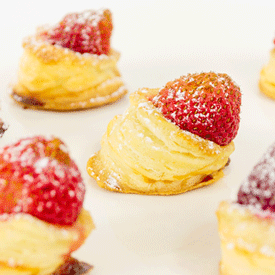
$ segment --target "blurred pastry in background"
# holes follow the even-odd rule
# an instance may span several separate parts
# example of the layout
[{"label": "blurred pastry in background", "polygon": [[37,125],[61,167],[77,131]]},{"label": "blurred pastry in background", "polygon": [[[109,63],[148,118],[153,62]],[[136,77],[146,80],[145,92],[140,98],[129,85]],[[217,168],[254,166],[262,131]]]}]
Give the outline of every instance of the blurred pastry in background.
[{"label": "blurred pastry in background", "polygon": [[78,168],[75,163],[70,157],[64,143],[56,137],[48,138],[37,136],[19,140],[17,143],[3,147],[0,151],[0,256],[0,274],[29,275],[69,274],[74,275],[87,274],[92,267],[71,257],[72,253],[82,245],[94,227],[92,219],[88,211],[83,208],[83,203],[85,192],[85,186]]},{"label": "blurred pastry in background", "polygon": [[[271,98],[275,99],[275,48],[273,48],[270,52],[270,58],[268,63],[262,69],[260,73],[260,77],[259,84],[260,91]],[[275,39],[274,42],[275,44]]]},{"label": "blurred pastry in background", "polygon": [[100,187],[116,192],[161,195],[168,195],[181,193],[213,183],[223,176],[222,170],[229,162],[229,157],[234,150],[233,140],[237,134],[240,120],[241,93],[239,88],[227,74],[217,74],[213,72],[207,73],[189,74],[167,83],[164,88],[156,89],[143,88],[130,95],[130,106],[123,115],[119,115],[111,120],[101,142],[101,150],[88,159],[87,168],[89,175],[95,179]]},{"label": "blurred pastry in background", "polygon": [[11,95],[14,100],[25,108],[29,108],[62,111],[79,110],[99,106],[113,102],[122,97],[127,91],[120,74],[117,65],[120,55],[117,51],[111,48],[111,37],[113,26],[111,12],[107,9],[103,9],[96,11],[92,10],[88,10],[81,13],[74,13],[66,15],[57,25],[38,28],[36,33],[23,41],[24,52],[20,60],[17,83],[13,86],[13,90]]},{"label": "blurred pastry in background", "polygon": [[237,275],[241,274],[258,275],[268,275],[275,274],[275,267],[274,263],[275,259],[275,143],[267,151],[256,165],[240,187],[236,200],[230,201],[224,201],[220,203],[217,213],[221,243],[221,247],[222,257],[220,265],[220,271],[222,275]]}]

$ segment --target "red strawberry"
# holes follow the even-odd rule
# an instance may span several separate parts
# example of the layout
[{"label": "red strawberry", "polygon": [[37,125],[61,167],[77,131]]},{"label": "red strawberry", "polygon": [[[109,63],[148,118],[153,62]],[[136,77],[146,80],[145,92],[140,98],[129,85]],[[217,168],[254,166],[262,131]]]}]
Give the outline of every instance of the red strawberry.
[{"label": "red strawberry", "polygon": [[74,161],[70,159],[65,144],[57,138],[46,139],[40,136],[30,138],[26,138],[19,141],[13,145],[4,147],[0,152],[0,214],[27,213],[40,219],[53,224],[70,225],[75,222],[82,208],[85,191],[85,187],[80,173]]},{"label": "red strawberry", "polygon": [[253,169],[249,176],[245,180],[242,184],[238,193],[238,197],[237,201],[239,204],[252,206],[259,210],[268,210],[274,213],[275,211],[275,144],[273,144],[263,156]]},{"label": "red strawberry", "polygon": [[168,82],[165,87],[160,90],[158,95],[152,99],[153,104],[160,110],[164,117],[174,123],[182,129],[197,135],[203,138],[214,142],[222,146],[229,144],[235,137],[239,127],[240,117],[241,93],[239,88],[227,74],[217,74],[213,72],[208,73],[190,74],[179,78],[172,82]]},{"label": "red strawberry", "polygon": [[94,11],[90,10],[82,13],[74,13],[66,15],[62,21],[56,26],[40,35],[54,45],[58,45],[63,47],[68,48],[76,52],[83,53],[88,53],[100,55],[103,54],[108,54],[110,49],[110,39],[113,27],[112,22],[112,16],[110,10],[104,10]]}]

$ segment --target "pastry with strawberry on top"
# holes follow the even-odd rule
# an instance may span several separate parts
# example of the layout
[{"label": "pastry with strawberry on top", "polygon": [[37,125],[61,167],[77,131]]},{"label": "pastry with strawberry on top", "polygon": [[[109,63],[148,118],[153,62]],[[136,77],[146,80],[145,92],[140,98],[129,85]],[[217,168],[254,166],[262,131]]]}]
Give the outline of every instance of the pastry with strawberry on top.
[{"label": "pastry with strawberry on top", "polygon": [[27,275],[59,275],[69,274],[74,275],[87,274],[92,267],[71,257],[72,253],[82,245],[94,227],[92,219],[88,211],[83,208],[83,203],[85,192],[85,187],[79,170],[75,163],[70,157],[64,143],[56,137],[48,138],[37,136],[21,139],[17,143],[4,147],[0,151],[0,274]]},{"label": "pastry with strawberry on top", "polygon": [[225,275],[237,275],[241,274],[258,275],[268,275],[275,274],[275,267],[274,263],[275,259],[275,144],[272,144],[241,185],[235,200],[221,202],[218,209],[217,214],[219,225],[219,231],[221,242],[221,247],[222,257],[220,265],[220,274]]},{"label": "pastry with strawberry on top", "polygon": [[228,75],[209,72],[210,73],[189,74],[166,84],[164,88],[158,89],[142,88],[130,96],[130,106],[123,115],[116,116],[109,124],[101,142],[101,150],[90,158],[87,165],[87,171],[97,182],[101,187],[114,191],[128,193],[167,195],[181,193],[210,184],[223,176],[222,170],[229,162],[229,157],[234,150],[233,140],[237,134],[239,128],[240,116],[241,94],[240,89]]},{"label": "pastry with strawberry on top", "polygon": [[66,15],[59,23],[53,26],[47,26],[39,28],[35,34],[25,39],[23,43],[24,52],[20,62],[17,83],[13,86],[13,90],[11,95],[14,100],[25,108],[29,108],[62,111],[85,109],[102,105],[116,101],[124,95],[127,91],[117,67],[117,63],[119,59],[120,55],[117,51],[111,48],[111,37],[113,26],[111,12],[107,9],[96,10],[88,10],[81,13],[74,13]]}]

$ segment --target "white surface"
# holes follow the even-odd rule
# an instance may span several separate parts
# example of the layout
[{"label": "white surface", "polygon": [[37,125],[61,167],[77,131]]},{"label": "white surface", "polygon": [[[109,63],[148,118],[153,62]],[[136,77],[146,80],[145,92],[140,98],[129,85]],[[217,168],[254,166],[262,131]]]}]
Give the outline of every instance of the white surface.
[{"label": "white surface", "polygon": [[[110,1],[18,1],[13,0],[5,3],[0,19],[1,41],[0,46],[1,60],[0,64],[2,109],[3,116],[11,126],[1,141],[1,145],[15,141],[21,137],[39,134],[53,134],[63,139],[69,147],[72,156],[76,161],[82,171],[87,187],[85,206],[90,211],[97,228],[92,233],[83,247],[76,253],[77,257],[94,265],[93,275],[125,274],[150,274],[217,275],[220,256],[219,242],[215,212],[220,201],[229,198],[231,193],[236,189],[268,146],[275,140],[275,102],[260,94],[257,84],[261,67],[267,62],[275,32],[274,1],[266,1]],[[108,123],[115,115],[123,112],[129,104],[128,96],[114,104],[91,110],[69,113],[42,112],[22,109],[14,104],[8,97],[9,85],[15,78],[19,58],[22,52],[21,43],[23,37],[34,32],[36,26],[57,21],[68,12],[101,7],[109,7],[113,13],[114,21],[113,47],[120,51],[122,55],[119,65],[123,77],[131,93],[140,87],[162,87],[166,82],[189,72],[211,71],[228,73],[240,86],[243,94],[243,100],[240,130],[235,141],[236,149],[231,158],[231,165],[225,170],[226,176],[212,186],[180,195],[164,197],[117,194],[100,189],[85,171],[86,163],[90,155],[100,149],[100,141]]]}]

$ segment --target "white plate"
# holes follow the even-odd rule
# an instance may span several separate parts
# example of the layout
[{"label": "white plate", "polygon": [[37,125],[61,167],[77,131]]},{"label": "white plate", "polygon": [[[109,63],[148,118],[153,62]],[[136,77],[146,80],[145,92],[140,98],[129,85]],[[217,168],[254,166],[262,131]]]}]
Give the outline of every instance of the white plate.
[{"label": "white plate", "polygon": [[[123,53],[119,64],[121,73],[131,93],[141,87],[160,87],[168,81],[190,72],[212,71],[228,73],[240,86],[243,94],[243,99],[240,130],[235,140],[236,149],[232,155],[230,165],[225,171],[225,177],[211,186],[179,195],[166,197],[133,195],[112,193],[99,188],[86,172],[86,163],[91,154],[100,149],[100,141],[109,121],[117,114],[122,113],[129,106],[128,95],[114,104],[99,108],[79,112],[61,113],[25,110],[14,104],[7,94],[11,90],[8,86],[15,78],[20,49],[18,45],[16,54],[9,52],[0,63],[2,115],[11,125],[0,142],[1,146],[26,136],[41,135],[56,135],[66,142],[73,157],[81,170],[87,186],[85,208],[89,210],[97,226],[84,245],[75,253],[76,257],[94,265],[93,275],[130,275],[150,274],[217,275],[220,256],[220,247],[215,212],[220,200],[229,199],[266,149],[275,139],[275,102],[260,94],[257,84],[261,67],[268,59],[268,51],[271,46],[274,24],[269,30],[258,34],[262,37],[269,37],[268,42],[255,45],[252,38],[248,38],[251,47],[238,49],[237,40],[229,43],[228,35],[233,35],[228,23],[221,23],[220,29],[226,26],[223,38],[229,47],[218,48],[206,40],[204,46],[192,48],[184,38],[183,26],[177,26],[175,33],[182,33],[182,39],[178,39],[179,45],[165,43],[156,48],[156,43],[162,42],[160,33],[156,33],[156,40],[148,40],[151,34],[144,21],[141,21],[144,32],[139,31],[139,35],[143,33],[147,40],[147,46],[139,36],[136,41],[136,44],[140,39],[143,52],[139,53],[139,45],[132,48],[131,40],[116,45]],[[259,27],[251,16],[257,14],[265,19],[265,23],[273,21],[268,6],[259,8],[257,1],[249,9],[250,13],[239,20],[240,31],[235,23],[236,38],[242,39],[244,33],[256,35],[251,28],[264,29],[264,22]],[[154,27],[165,26],[163,22],[164,11],[167,7],[164,1],[160,1],[165,5],[148,19]],[[128,35],[133,31],[138,31],[133,22],[128,25],[130,14],[125,14],[125,22],[122,17],[118,18],[116,28],[124,28]],[[193,1],[203,5],[198,14],[196,29],[203,23],[206,28],[217,26],[217,21],[203,22],[202,14],[208,11],[202,1]],[[175,15],[179,15],[178,9],[184,10],[186,1],[172,1],[178,3]],[[229,2],[218,5],[217,14],[230,6]],[[131,15],[140,12],[144,4],[131,10]],[[171,20],[175,23],[174,14],[169,14],[165,24]],[[113,13],[124,13],[119,9],[122,5],[113,8]],[[194,12],[196,4],[188,3],[188,7]],[[238,9],[234,19],[242,13]],[[64,13],[59,6],[59,15]],[[189,20],[191,15],[185,13]],[[119,30],[115,33],[122,36]],[[186,35],[190,35],[192,31],[188,31]],[[221,41],[218,46],[224,46]],[[153,2],[148,4],[152,8]],[[218,19],[223,19],[219,14]],[[17,41],[13,35],[13,41]],[[223,40],[217,37],[217,41]]]}]

